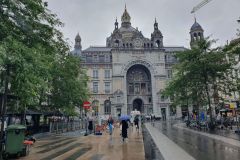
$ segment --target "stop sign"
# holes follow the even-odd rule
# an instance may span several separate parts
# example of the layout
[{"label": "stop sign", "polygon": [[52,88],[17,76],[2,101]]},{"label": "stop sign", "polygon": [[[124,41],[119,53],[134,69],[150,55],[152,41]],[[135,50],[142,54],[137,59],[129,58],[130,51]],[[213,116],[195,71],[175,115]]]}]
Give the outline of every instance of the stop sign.
[{"label": "stop sign", "polygon": [[90,102],[86,101],[83,103],[83,108],[88,109],[90,108],[91,104]]}]

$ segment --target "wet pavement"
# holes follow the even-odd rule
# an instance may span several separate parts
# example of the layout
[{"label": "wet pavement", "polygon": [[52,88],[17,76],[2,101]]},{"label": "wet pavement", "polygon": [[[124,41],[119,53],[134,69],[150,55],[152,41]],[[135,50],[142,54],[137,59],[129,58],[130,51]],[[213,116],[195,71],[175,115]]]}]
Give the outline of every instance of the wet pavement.
[{"label": "wet pavement", "polygon": [[[169,139],[172,141],[197,160],[239,160],[240,158],[240,147],[227,143],[205,136],[186,130],[180,128],[174,127],[175,122],[171,123],[172,122],[157,122],[153,124],[155,128]],[[174,151],[173,149],[173,153],[174,155]]]},{"label": "wet pavement", "polygon": [[119,128],[115,128],[112,137],[106,132],[102,135],[77,136],[74,133],[74,136],[64,135],[52,135],[38,140],[31,149],[30,156],[19,158],[22,160],[113,160],[111,159],[118,160],[133,160],[135,159],[140,160],[144,160],[145,156],[143,140],[141,131],[139,134],[135,129],[129,128],[129,137],[126,142],[122,142]]}]

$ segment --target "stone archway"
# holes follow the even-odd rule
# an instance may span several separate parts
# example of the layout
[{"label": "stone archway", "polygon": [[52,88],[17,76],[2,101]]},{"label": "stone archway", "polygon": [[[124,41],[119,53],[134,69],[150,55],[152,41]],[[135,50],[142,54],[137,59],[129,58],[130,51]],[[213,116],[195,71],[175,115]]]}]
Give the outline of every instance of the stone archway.
[{"label": "stone archway", "polygon": [[[151,109],[152,109],[152,87],[151,74],[149,70],[146,66],[139,64],[135,64],[128,69],[126,76],[126,84],[127,90],[126,88],[127,94],[127,105],[128,103],[127,109],[128,114],[132,111],[136,109],[142,113],[144,113]],[[145,102],[143,104],[143,100],[144,98]]]},{"label": "stone archway", "polygon": [[138,98],[134,100],[133,103],[133,110],[136,110],[141,112],[142,114],[143,110],[143,105],[144,105],[142,100],[139,98]]}]

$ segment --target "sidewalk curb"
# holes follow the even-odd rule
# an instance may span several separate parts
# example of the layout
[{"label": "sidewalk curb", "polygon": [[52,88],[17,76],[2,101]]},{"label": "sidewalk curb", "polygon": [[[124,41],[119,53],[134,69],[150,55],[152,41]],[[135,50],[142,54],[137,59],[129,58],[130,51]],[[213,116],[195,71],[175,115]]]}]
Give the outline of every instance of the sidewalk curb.
[{"label": "sidewalk curb", "polygon": [[196,160],[192,156],[180,147],[166,136],[163,134],[158,130],[151,125],[152,124],[147,123],[145,125],[151,136],[158,148],[160,152],[165,160]]},{"label": "sidewalk curb", "polygon": [[237,147],[240,147],[240,141],[230,138],[229,138],[222,136],[217,135],[203,132],[196,131],[188,128],[186,128],[180,125],[183,123],[177,123],[179,124],[175,124],[174,127],[176,127],[180,129],[186,130],[200,135],[205,136],[209,138],[210,138],[221,141],[225,143],[227,143],[231,145],[233,145]]}]

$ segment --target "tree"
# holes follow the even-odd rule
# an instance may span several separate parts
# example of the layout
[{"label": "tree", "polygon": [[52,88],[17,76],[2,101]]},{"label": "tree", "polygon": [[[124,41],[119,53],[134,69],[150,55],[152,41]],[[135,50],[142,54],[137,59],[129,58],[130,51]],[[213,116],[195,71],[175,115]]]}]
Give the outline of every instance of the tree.
[{"label": "tree", "polygon": [[226,60],[226,54],[221,48],[217,48],[211,49],[211,44],[215,41],[211,41],[207,39],[206,40],[202,40],[197,43],[192,49],[177,53],[176,56],[178,60],[178,64],[174,67],[175,69],[175,76],[165,89],[165,93],[176,97],[175,100],[182,100],[179,102],[184,102],[192,105],[203,106],[207,103],[209,107],[211,123],[213,118],[212,115],[212,101],[213,95],[210,94],[223,90],[225,90],[226,86],[229,86],[230,82],[226,77],[226,73],[231,70],[231,66]]},{"label": "tree", "polygon": [[87,80],[89,79],[83,69],[82,71],[80,60],[79,57],[71,56],[73,55],[69,55],[65,57],[64,61],[60,61],[54,64],[54,68],[52,74],[53,75],[51,95],[51,99],[54,106],[58,108],[63,108],[61,109],[66,110],[67,113],[73,113],[74,107],[77,106],[81,106],[83,102],[84,101],[88,99]]},{"label": "tree", "polygon": [[[64,25],[62,23],[47,7],[47,3],[42,0],[23,0],[19,1],[13,0],[1,0],[0,4],[0,69],[1,81],[0,86],[2,92],[4,87],[5,87],[4,97],[8,91],[8,86],[11,86],[9,93],[15,95],[20,100],[20,108],[17,109],[23,111],[30,106],[34,106],[41,110],[41,105],[44,100],[45,102],[46,97],[52,94],[60,89],[61,91],[61,98],[63,98],[63,103],[53,100],[55,104],[52,106],[61,107],[71,107],[74,105],[78,105],[82,100],[87,98],[86,86],[86,81],[85,74],[80,67],[80,61],[78,58],[69,56],[70,52],[69,47],[58,28]],[[6,105],[7,105],[7,100],[6,98],[2,98],[1,113],[2,118],[1,119],[3,124]],[[63,77],[60,83],[57,83],[56,77]],[[63,108],[66,110],[71,114],[71,108]],[[3,136],[3,131],[1,134],[1,139]]]}]

